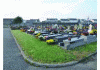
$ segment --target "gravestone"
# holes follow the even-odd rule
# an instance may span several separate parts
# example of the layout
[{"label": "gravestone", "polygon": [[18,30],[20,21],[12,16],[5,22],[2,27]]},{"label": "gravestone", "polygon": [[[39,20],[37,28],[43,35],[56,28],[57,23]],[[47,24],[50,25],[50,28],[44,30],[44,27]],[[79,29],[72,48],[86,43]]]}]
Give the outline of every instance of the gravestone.
[{"label": "gravestone", "polygon": [[48,35],[48,38],[45,40],[54,39],[54,37],[58,36],[56,35]]},{"label": "gravestone", "polygon": [[59,42],[58,44],[60,47],[64,47],[64,43],[63,42]]},{"label": "gravestone", "polygon": [[83,38],[79,38],[75,37],[76,38],[71,38],[71,40],[70,42],[67,38],[67,40],[63,40],[64,44],[64,47],[63,48],[68,50],[73,49],[76,47],[86,44],[85,43]]},{"label": "gravestone", "polygon": [[81,38],[83,38],[85,43],[90,44],[88,43],[95,42],[97,41],[97,39],[96,35],[90,35],[86,36],[82,35]]},{"label": "gravestone", "polygon": [[53,39],[58,43],[61,42],[63,42],[63,40],[68,39],[68,36],[58,36]]},{"label": "gravestone", "polygon": [[90,32],[92,29],[92,25],[90,23],[88,32]]}]

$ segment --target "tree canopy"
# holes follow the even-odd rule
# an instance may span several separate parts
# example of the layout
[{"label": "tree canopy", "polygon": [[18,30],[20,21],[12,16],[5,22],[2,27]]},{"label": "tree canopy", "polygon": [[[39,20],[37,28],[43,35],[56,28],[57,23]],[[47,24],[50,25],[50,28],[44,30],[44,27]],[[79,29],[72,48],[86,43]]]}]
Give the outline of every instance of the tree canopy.
[{"label": "tree canopy", "polygon": [[17,16],[13,21],[14,24],[19,24],[23,22],[23,21],[22,17]]}]

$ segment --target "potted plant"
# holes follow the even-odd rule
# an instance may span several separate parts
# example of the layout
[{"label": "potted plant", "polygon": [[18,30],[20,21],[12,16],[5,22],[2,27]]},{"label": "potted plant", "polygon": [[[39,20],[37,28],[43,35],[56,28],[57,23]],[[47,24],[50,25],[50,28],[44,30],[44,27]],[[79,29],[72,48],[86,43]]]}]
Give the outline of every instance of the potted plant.
[{"label": "potted plant", "polygon": [[87,32],[83,32],[82,35],[87,36],[90,34]]},{"label": "potted plant", "polygon": [[76,35],[78,33],[75,31],[73,31],[73,34]]},{"label": "potted plant", "polygon": [[68,37],[68,40],[71,41],[71,37]]},{"label": "potted plant", "polygon": [[40,34],[42,33],[37,33],[39,34],[35,35],[38,40],[38,36],[42,35]]},{"label": "potted plant", "polygon": [[55,43],[54,39],[50,39],[46,41],[48,45],[49,44],[54,44]]}]

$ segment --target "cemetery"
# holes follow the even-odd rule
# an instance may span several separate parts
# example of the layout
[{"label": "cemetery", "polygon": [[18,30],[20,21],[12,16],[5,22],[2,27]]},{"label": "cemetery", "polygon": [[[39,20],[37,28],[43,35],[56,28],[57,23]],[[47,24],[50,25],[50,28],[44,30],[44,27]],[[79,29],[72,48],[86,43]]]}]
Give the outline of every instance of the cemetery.
[{"label": "cemetery", "polygon": [[[68,50],[70,49],[74,49],[74,48],[82,45],[91,43],[92,42],[96,42],[97,40],[96,33],[97,35],[96,31],[97,33],[96,29],[92,29],[92,25],[90,23],[89,28],[90,29],[88,29],[84,27],[83,28],[85,29],[82,29],[82,25],[79,25],[79,29],[76,24],[73,29],[69,29],[69,26],[68,29],[64,29],[64,27],[62,26],[59,27],[56,23],[53,27],[45,27],[45,29],[44,29],[41,27],[36,27],[38,28],[32,27],[31,28],[26,30],[25,28],[21,29],[19,29],[23,32],[25,32],[32,35],[38,39],[40,39],[42,41],[50,42],[51,39],[53,41],[53,45],[54,43],[59,45],[61,47]],[[70,37],[70,41],[69,39]]]},{"label": "cemetery", "polygon": [[[88,53],[96,51],[97,33],[97,26],[91,24],[84,26],[81,24],[77,25],[76,23],[74,26],[67,25],[69,26],[65,25],[61,25],[56,24],[49,26],[50,25],[44,26],[35,26],[35,25],[30,27],[26,26],[27,27],[21,27],[20,29],[16,30],[15,30],[11,28],[12,30],[12,32],[17,39],[19,39],[18,42],[22,47],[24,51],[28,53],[27,55],[31,56],[35,61],[44,62],[44,63],[47,62],[49,63],[54,62],[54,63],[58,62],[62,63],[60,62],[65,62],[79,59],[83,57],[87,56]],[[86,48],[87,50],[86,52],[84,52]],[[32,53],[36,53],[35,54],[32,55]],[[52,50],[56,50],[57,51],[52,51]],[[40,57],[39,54],[39,53],[41,53]],[[79,55],[79,54],[82,54],[82,55],[80,55],[80,58]],[[79,49],[84,48],[82,50]],[[84,54],[84,55],[81,53],[83,52]],[[37,53],[34,52],[38,51]],[[18,32],[19,34],[19,35],[17,34]],[[29,46],[31,47],[26,47],[28,46]],[[80,50],[76,51],[78,49]],[[66,51],[67,53],[64,52]],[[74,53],[76,52],[77,54]],[[23,47],[24,45],[25,47]],[[88,50],[89,52],[87,52]],[[44,59],[45,57],[45,61]],[[94,46],[96,47],[93,47]],[[28,50],[25,50],[26,49]],[[35,50],[32,50],[33,49]],[[52,55],[53,54],[55,55]],[[56,56],[58,57],[55,57]],[[70,58],[67,58],[68,57]]]}]

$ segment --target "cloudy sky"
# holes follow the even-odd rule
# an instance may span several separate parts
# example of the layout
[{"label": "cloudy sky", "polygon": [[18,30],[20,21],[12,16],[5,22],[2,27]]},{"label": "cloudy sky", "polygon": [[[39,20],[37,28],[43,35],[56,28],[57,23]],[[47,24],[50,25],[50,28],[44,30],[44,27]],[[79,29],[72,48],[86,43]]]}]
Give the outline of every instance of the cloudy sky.
[{"label": "cloudy sky", "polygon": [[82,18],[87,19],[89,15],[90,20],[91,19],[96,19],[97,17],[97,0],[3,0],[3,18],[14,18],[18,16],[20,16],[24,19],[26,20],[31,19],[40,19],[42,21],[47,19],[45,18],[59,18],[57,19],[66,18]]}]

